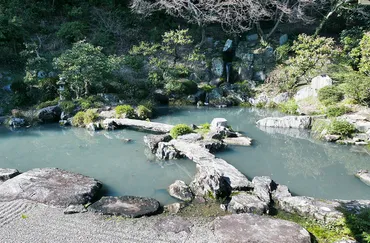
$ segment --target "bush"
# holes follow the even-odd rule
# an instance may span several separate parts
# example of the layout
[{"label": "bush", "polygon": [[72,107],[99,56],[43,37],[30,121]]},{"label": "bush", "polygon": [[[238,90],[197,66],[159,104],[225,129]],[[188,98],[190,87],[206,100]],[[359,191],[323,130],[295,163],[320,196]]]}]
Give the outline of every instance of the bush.
[{"label": "bush", "polygon": [[98,108],[104,105],[102,101],[102,98],[98,96],[90,96],[86,98],[82,98],[78,100],[78,102],[82,109],[85,110],[92,108]]},{"label": "bush", "polygon": [[281,103],[278,105],[279,109],[281,112],[293,115],[299,114],[298,113],[297,111],[299,107],[298,106],[294,99],[290,99],[289,101],[282,103]]},{"label": "bush", "polygon": [[85,24],[79,21],[72,21],[74,22],[69,22],[63,23],[57,33],[57,37],[65,39],[71,42],[74,42],[80,40],[84,38],[84,33],[86,28]]},{"label": "bush", "polygon": [[370,76],[370,32],[366,33],[365,33],[360,43],[361,53],[361,57],[359,66],[359,70],[369,76]]},{"label": "bush", "polygon": [[56,100],[46,101],[41,103],[37,105],[37,109],[40,109],[51,106],[55,106],[58,105],[58,99],[54,99]]},{"label": "bush", "polygon": [[343,85],[343,89],[345,94],[348,98],[352,99],[358,103],[364,105],[369,105],[370,103],[370,77],[364,75],[357,72],[352,72],[354,73],[349,76],[348,76]]},{"label": "bush", "polygon": [[75,106],[74,102],[70,101],[61,101],[60,103],[60,107],[65,113],[69,114],[73,113],[74,109],[75,111]]},{"label": "bush", "polygon": [[165,86],[166,92],[170,94],[176,94],[180,95],[184,94],[187,95],[194,94],[197,90],[197,85],[195,82],[185,79],[181,79],[179,80],[172,80],[168,82]]},{"label": "bush", "polygon": [[152,110],[143,105],[139,105],[137,108],[137,115],[139,118],[144,120],[148,118],[151,118],[152,114]]},{"label": "bush", "polygon": [[85,112],[81,111],[76,114],[73,118],[72,121],[72,125],[75,126],[79,127],[83,127],[90,123],[95,121],[98,117],[98,113],[94,110],[90,109]]},{"label": "bush", "polygon": [[344,136],[349,136],[356,131],[356,129],[354,125],[346,121],[342,120],[333,120],[330,125],[329,130],[329,134],[334,134]]},{"label": "bush", "polygon": [[117,118],[121,118],[123,115],[126,118],[133,118],[135,116],[135,112],[133,107],[129,105],[120,105],[115,108]]},{"label": "bush", "polygon": [[280,46],[276,48],[275,53],[276,59],[278,62],[282,62],[288,59],[289,57],[289,52],[291,51],[291,47],[289,43],[287,43],[285,44]]},{"label": "bush", "polygon": [[337,117],[349,112],[349,109],[347,107],[343,106],[329,106],[328,108],[327,106],[326,113],[328,117]]},{"label": "bush", "polygon": [[354,28],[348,29],[343,30],[340,35],[340,41],[343,46],[343,51],[344,57],[347,61],[347,63],[351,65],[355,70],[357,70],[359,65],[361,54],[360,42],[361,38],[363,35],[363,31],[361,28],[355,27]]},{"label": "bush", "polygon": [[335,104],[343,99],[344,94],[343,93],[337,86],[328,86],[324,87],[318,91],[318,98],[321,103],[325,105],[330,105]]},{"label": "bush", "polygon": [[175,126],[171,129],[170,133],[171,137],[175,139],[179,136],[191,133],[194,131],[187,125],[185,124],[179,124]]},{"label": "bush", "polygon": [[83,121],[85,125],[89,124],[89,123],[93,122],[97,119],[99,115],[98,114],[95,110],[90,109],[86,111],[84,115],[84,121]]},{"label": "bush", "polygon": [[80,127],[84,126],[84,118],[85,112],[81,111],[77,113],[76,114],[73,118],[72,121],[72,125],[75,126]]}]

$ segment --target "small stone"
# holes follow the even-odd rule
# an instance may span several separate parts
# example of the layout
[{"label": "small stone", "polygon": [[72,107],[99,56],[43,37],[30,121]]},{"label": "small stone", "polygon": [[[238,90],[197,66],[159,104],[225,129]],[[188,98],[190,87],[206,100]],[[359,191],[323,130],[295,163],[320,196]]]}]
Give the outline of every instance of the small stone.
[{"label": "small stone", "polygon": [[334,135],[328,134],[324,136],[324,140],[328,142],[334,142],[340,139],[342,137],[339,135]]},{"label": "small stone", "polygon": [[168,191],[171,196],[180,200],[185,201],[190,201],[193,199],[193,195],[191,191],[189,186],[184,182],[180,180],[176,180],[175,182],[168,187]]},{"label": "small stone", "polygon": [[210,129],[213,130],[217,130],[217,128],[222,127],[227,127],[228,123],[227,125],[227,120],[224,118],[214,118],[211,123]]},{"label": "small stone", "polygon": [[268,204],[265,202],[260,200],[256,195],[250,194],[246,192],[238,192],[238,194],[234,195],[228,205],[228,210],[229,212],[238,214],[243,213],[252,213],[261,215],[269,211]]},{"label": "small stone", "polygon": [[179,203],[174,203],[172,204],[171,204],[164,206],[164,210],[169,213],[172,214],[177,214],[180,210],[182,207],[183,206]]},{"label": "small stone", "polygon": [[287,43],[288,41],[288,35],[286,34],[282,35],[281,35],[279,39],[279,45],[283,45]]},{"label": "small stone", "polygon": [[87,209],[82,205],[72,205],[68,206],[64,211],[64,214],[69,214],[82,213],[87,212]]}]

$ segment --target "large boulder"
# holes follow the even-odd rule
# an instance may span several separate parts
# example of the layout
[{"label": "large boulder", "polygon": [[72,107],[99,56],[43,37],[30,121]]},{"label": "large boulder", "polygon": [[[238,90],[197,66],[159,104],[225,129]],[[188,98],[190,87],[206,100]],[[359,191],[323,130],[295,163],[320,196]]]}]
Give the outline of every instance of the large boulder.
[{"label": "large boulder", "polygon": [[252,181],[254,187],[253,191],[256,196],[261,200],[267,203],[268,204],[270,204],[271,198],[271,189],[272,181],[270,177],[266,176],[260,176],[258,177],[254,177]]},{"label": "large boulder", "polygon": [[222,58],[221,57],[219,58],[213,58],[212,61],[212,73],[215,77],[219,77],[218,78],[223,76],[224,72],[224,63]]},{"label": "large boulder", "polygon": [[210,128],[212,130],[216,130],[221,127],[227,127],[228,123],[227,125],[227,120],[224,118],[214,118],[211,123]]},{"label": "large boulder", "polygon": [[281,93],[274,97],[272,100],[274,103],[279,104],[286,102],[289,100],[289,93],[287,92],[283,92],[285,93]]},{"label": "large boulder", "polygon": [[150,198],[139,197],[131,196],[122,196],[120,197],[103,197],[98,201],[92,204],[89,208],[89,210],[106,215],[112,215],[133,218],[152,215],[157,214],[160,208],[160,204],[157,200]]},{"label": "large boulder", "polygon": [[152,153],[154,153],[157,151],[158,145],[161,142],[168,142],[173,138],[168,134],[164,134],[162,135],[148,135],[144,136],[144,143],[148,146]]},{"label": "large boulder", "polygon": [[190,201],[193,199],[193,195],[191,191],[189,186],[184,182],[180,180],[176,180],[175,182],[168,187],[168,191],[171,196],[180,200],[185,201]]},{"label": "large boulder", "polygon": [[8,124],[10,127],[17,128],[22,127],[26,125],[26,121],[22,118],[10,118],[8,122]]},{"label": "large boulder", "polygon": [[312,79],[311,84],[311,88],[316,89],[314,90],[319,90],[324,87],[329,86],[331,86],[333,83],[332,79],[329,76],[325,75],[320,75]]},{"label": "large boulder", "polygon": [[294,95],[294,99],[295,101],[299,101],[307,99],[313,97],[317,97],[318,95],[317,91],[313,88],[311,86],[307,86],[301,89]]},{"label": "large boulder", "polygon": [[325,222],[332,222],[342,218],[343,216],[342,212],[339,211],[342,207],[342,203],[336,201],[322,200],[315,199],[310,197],[298,196],[294,196],[292,197],[283,197],[279,199],[278,204],[282,210],[290,213],[297,214],[303,217],[308,217],[317,220]]},{"label": "large boulder", "polygon": [[156,153],[156,157],[161,160],[169,160],[178,158],[181,156],[179,151],[176,150],[174,146],[166,142],[160,142],[159,141],[158,146]]},{"label": "large boulder", "polygon": [[249,243],[255,242],[262,243],[310,243],[311,239],[310,234],[303,228],[299,225],[295,223],[283,220],[251,214],[239,214],[237,215],[232,215],[216,218],[214,222],[214,233],[220,242]]},{"label": "large boulder", "polygon": [[354,175],[357,177],[363,182],[368,185],[370,186],[370,172],[367,170],[360,170]]},{"label": "large boulder", "polygon": [[269,209],[268,204],[255,195],[247,192],[237,192],[237,194],[232,196],[232,197],[228,205],[227,209],[229,212],[238,214],[241,213],[252,213],[261,215],[269,211]]},{"label": "large boulder", "polygon": [[288,128],[302,128],[306,129],[310,128],[311,124],[311,117],[309,116],[286,116],[284,117],[268,117],[257,121],[257,125],[263,127]]},{"label": "large boulder", "polygon": [[58,106],[50,106],[39,110],[38,113],[38,118],[43,122],[55,122],[59,121],[62,111],[60,107]]},{"label": "large boulder", "polygon": [[191,182],[190,186],[195,196],[207,198],[212,199],[224,198],[231,194],[231,188],[226,178],[219,173],[211,166],[202,166],[197,164],[196,167],[197,173],[196,171],[195,179]]},{"label": "large boulder", "polygon": [[4,182],[20,174],[18,170],[14,169],[0,168],[0,185],[3,181]]},{"label": "large boulder", "polygon": [[45,168],[41,169],[34,169],[26,172],[6,181],[0,185],[0,201],[10,201],[20,199],[26,199],[50,205],[65,207],[72,205],[85,204],[90,202],[96,195],[99,191],[102,185],[98,180],[79,174],[55,168]]}]

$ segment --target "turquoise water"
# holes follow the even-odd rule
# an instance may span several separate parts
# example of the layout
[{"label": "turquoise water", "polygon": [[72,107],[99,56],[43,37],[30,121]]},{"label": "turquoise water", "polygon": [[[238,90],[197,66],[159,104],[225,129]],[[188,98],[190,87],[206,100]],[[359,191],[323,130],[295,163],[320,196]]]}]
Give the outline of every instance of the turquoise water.
[{"label": "turquoise water", "polygon": [[[168,195],[166,188],[177,179],[190,182],[195,172],[195,164],[190,160],[162,161],[156,161],[150,152],[146,150],[143,140],[144,133],[126,130],[114,131],[103,131],[92,133],[84,129],[72,128],[62,128],[57,125],[48,125],[40,127],[12,132],[4,128],[0,128],[0,168],[15,168],[21,171],[26,171],[33,168],[56,167],[90,176],[103,182],[103,194],[116,196],[121,195],[150,196],[165,204],[176,201]],[[122,140],[126,138],[132,139],[132,142],[127,143]]]},{"label": "turquoise water", "polygon": [[[187,159],[168,161],[157,161],[145,147],[143,140],[144,133],[129,130],[89,132],[84,129],[72,128],[62,128],[57,125],[47,125],[34,128],[19,130],[13,132],[0,127],[0,168],[14,168],[24,171],[34,168],[45,167],[57,167],[93,177],[104,182],[104,195],[132,195],[154,197],[164,204],[176,201],[166,193],[166,188],[177,179],[190,182],[195,172],[195,164]],[[370,199],[370,188],[353,176],[354,172],[359,169],[370,169],[370,156],[363,148],[342,146],[321,142],[311,139],[308,133],[304,131],[284,129],[275,129],[261,130],[255,126],[255,122],[260,118],[272,115],[270,111],[244,108],[220,109],[188,107],[184,108],[165,108],[159,109],[161,116],[152,120],[173,124],[181,123],[198,124],[209,122],[215,117],[225,117],[234,129],[242,132],[254,139],[253,147],[238,147],[232,146],[216,155],[232,164],[251,179],[255,176],[270,176],[279,183],[287,185],[294,194],[311,196],[332,199]],[[129,138],[133,141],[129,143],[124,142],[124,138]]]},{"label": "turquoise water", "polygon": [[370,199],[370,187],[363,183],[352,174],[360,169],[370,169],[370,155],[364,148],[339,145],[321,142],[310,138],[309,132],[292,129],[259,129],[254,123],[259,119],[273,115],[277,116],[282,114],[274,112],[252,108],[233,108],[227,109],[205,108],[174,108],[162,110],[163,116],[155,120],[157,121],[173,124],[181,123],[198,124],[209,122],[215,117],[225,117],[234,130],[243,132],[254,140],[253,147],[243,147],[231,146],[226,151],[216,154],[232,164],[251,179],[255,176],[269,176],[279,183],[287,185],[294,194],[329,199]]}]

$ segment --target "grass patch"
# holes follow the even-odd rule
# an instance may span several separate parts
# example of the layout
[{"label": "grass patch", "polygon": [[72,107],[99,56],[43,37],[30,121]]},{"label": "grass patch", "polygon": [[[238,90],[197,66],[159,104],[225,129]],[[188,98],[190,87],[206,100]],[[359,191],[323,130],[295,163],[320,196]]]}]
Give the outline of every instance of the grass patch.
[{"label": "grass patch", "polygon": [[289,101],[279,104],[279,110],[284,113],[292,115],[298,115],[297,109],[298,111],[298,106],[294,99],[290,99]]},{"label": "grass patch", "polygon": [[199,128],[194,130],[197,133],[201,134],[202,136],[206,134],[210,131],[210,124],[208,123],[204,123],[206,124],[201,124]]},{"label": "grass patch", "polygon": [[171,129],[170,133],[171,137],[175,139],[179,136],[191,133],[194,131],[187,125],[185,124],[179,124],[175,126]]}]

